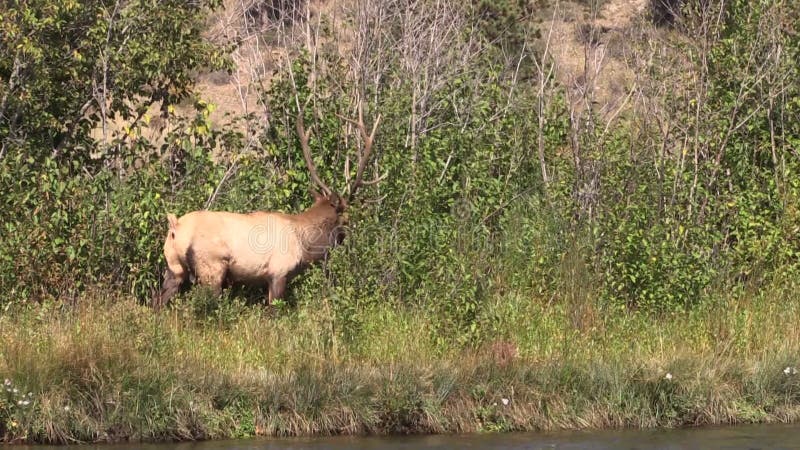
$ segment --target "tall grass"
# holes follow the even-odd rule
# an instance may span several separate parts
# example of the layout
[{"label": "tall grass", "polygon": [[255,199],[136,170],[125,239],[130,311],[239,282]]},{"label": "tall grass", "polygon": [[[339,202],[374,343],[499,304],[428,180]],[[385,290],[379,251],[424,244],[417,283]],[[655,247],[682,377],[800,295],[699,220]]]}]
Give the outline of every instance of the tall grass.
[{"label": "tall grass", "polygon": [[590,299],[550,303],[515,292],[503,295],[487,306],[479,320],[488,337],[483,346],[459,346],[418,309],[382,303],[367,309],[357,332],[343,333],[318,299],[275,311],[243,305],[239,298],[224,297],[212,312],[206,310],[210,294],[198,288],[169,310],[158,313],[139,305],[134,299],[102,291],[90,292],[73,307],[51,303],[36,306],[14,307],[0,318],[0,378],[7,379],[0,401],[0,428],[4,440],[58,443],[96,441],[197,439],[267,435],[459,432],[580,428],[673,426],[749,422],[793,421],[800,415],[800,375],[793,370],[800,365],[800,313],[791,285],[778,285],[757,294],[730,293],[691,312],[657,317],[604,309]]}]

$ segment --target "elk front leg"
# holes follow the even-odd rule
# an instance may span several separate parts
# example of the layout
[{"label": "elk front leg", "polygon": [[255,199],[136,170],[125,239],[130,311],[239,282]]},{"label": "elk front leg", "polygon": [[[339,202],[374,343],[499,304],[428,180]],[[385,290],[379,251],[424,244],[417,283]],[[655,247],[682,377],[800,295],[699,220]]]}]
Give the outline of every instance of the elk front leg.
[{"label": "elk front leg", "polygon": [[227,274],[227,268],[222,265],[199,265],[197,268],[197,279],[200,284],[209,287],[216,296],[222,295],[222,286]]},{"label": "elk front leg", "polygon": [[279,277],[273,277],[269,284],[269,289],[267,302],[267,306],[271,305],[274,299],[278,299],[283,298],[285,292],[286,282],[286,276],[281,276]]}]

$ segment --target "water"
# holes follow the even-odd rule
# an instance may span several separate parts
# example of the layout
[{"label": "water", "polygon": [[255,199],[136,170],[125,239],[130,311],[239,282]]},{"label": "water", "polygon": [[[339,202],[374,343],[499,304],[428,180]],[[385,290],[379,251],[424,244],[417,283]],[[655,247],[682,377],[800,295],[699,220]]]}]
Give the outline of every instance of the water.
[{"label": "water", "polygon": [[[230,441],[199,442],[195,443],[95,445],[80,446],[81,450],[321,450],[439,450],[450,449],[491,450],[669,450],[690,449],[713,450],[800,450],[800,425],[747,425],[732,427],[711,427],[690,429],[664,430],[585,431],[575,432],[483,434],[419,436],[365,437],[295,438],[265,438]],[[51,450],[56,447],[34,446],[20,446],[19,450]]]}]

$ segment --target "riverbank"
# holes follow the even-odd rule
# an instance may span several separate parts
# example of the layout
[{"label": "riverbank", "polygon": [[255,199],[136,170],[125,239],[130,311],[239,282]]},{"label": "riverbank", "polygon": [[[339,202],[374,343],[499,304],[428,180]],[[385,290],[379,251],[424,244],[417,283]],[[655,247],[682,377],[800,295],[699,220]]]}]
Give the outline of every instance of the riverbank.
[{"label": "riverbank", "polygon": [[288,436],[320,434],[449,433],[491,431],[637,427],[669,427],[714,424],[796,421],[800,415],[800,307],[785,288],[740,295],[687,313],[655,318],[633,313],[605,311],[592,305],[553,305],[516,295],[503,296],[487,309],[482,323],[491,339],[474,345],[453,342],[421,311],[389,304],[360,312],[355,325],[345,331],[325,313],[326,300],[267,311],[226,298],[212,313],[198,311],[204,294],[196,294],[160,314],[127,298],[105,293],[89,294],[74,306],[50,304],[10,308],[0,318],[0,378],[7,379],[0,401],[0,427],[4,441],[55,443],[215,439],[261,435]]}]

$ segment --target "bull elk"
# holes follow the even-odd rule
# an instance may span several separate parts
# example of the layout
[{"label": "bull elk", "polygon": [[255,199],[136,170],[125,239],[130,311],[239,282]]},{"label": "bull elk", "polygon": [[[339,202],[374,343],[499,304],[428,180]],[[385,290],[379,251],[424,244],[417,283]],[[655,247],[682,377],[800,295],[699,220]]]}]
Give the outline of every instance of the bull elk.
[{"label": "bull elk", "polygon": [[190,212],[179,218],[172,214],[167,215],[169,227],[163,248],[167,265],[161,290],[153,299],[153,307],[160,308],[187,283],[191,276],[198,283],[210,287],[216,294],[220,294],[224,283],[237,283],[268,287],[267,303],[283,297],[287,283],[307,266],[324,258],[332,247],[342,242],[347,221],[346,209],[361,185],[372,184],[381,180],[363,181],[363,174],[370,156],[380,116],[375,121],[369,134],[364,124],[362,110],[358,105],[358,120],[344,119],[356,125],[363,141],[353,182],[346,197],[338,195],[321,180],[314,165],[309,144],[310,131],[305,129],[302,109],[298,107],[296,127],[304,158],[311,179],[322,192],[313,192],[314,204],[299,214],[288,214],[277,212],[257,211],[244,214],[203,210]]}]

